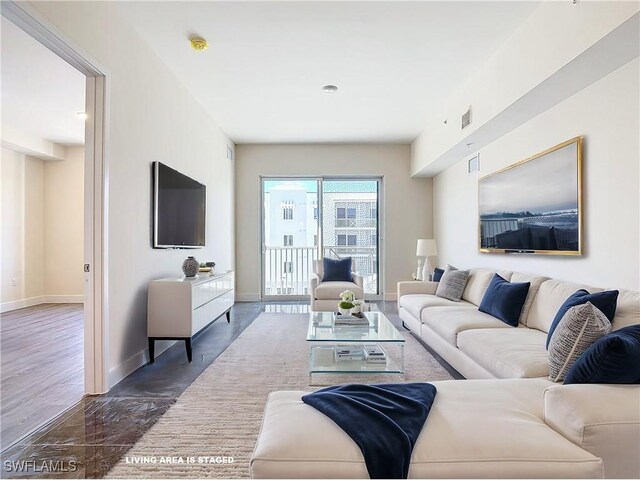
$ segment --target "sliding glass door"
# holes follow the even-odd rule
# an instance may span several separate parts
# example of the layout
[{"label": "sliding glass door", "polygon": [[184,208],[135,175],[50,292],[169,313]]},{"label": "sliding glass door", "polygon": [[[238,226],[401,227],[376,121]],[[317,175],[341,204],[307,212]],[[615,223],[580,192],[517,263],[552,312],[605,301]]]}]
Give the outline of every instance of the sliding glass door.
[{"label": "sliding glass door", "polygon": [[314,271],[314,262],[325,257],[336,258],[353,257],[356,272],[364,277],[365,298],[377,298],[380,292],[379,275],[379,254],[380,240],[379,227],[381,178],[315,178],[299,177],[295,178],[262,178],[262,299],[302,299],[309,295],[309,280]]},{"label": "sliding glass door", "polygon": [[309,279],[314,270],[313,262],[318,259],[319,237],[319,179],[271,179],[263,178],[262,185],[263,219],[262,236],[262,297],[275,299],[283,296],[293,298],[308,295]]},{"label": "sliding glass door", "polygon": [[376,179],[357,179],[341,178],[322,180],[322,237],[323,257],[337,258],[352,257],[356,272],[364,277],[364,289],[366,295],[379,295],[378,273],[379,267],[379,231],[378,227],[379,197],[379,187],[380,181]]}]

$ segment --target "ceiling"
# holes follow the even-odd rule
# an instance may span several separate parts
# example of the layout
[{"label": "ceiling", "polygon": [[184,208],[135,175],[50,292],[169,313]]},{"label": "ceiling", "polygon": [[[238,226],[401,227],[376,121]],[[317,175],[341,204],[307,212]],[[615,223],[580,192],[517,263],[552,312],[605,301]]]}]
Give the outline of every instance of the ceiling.
[{"label": "ceiling", "polygon": [[[331,142],[411,142],[422,130],[430,113],[495,51],[537,6],[538,2],[505,1],[389,2],[174,2],[154,2],[152,9],[147,2],[123,2],[116,5],[119,11],[236,143]],[[210,43],[209,49],[199,53],[191,50],[188,41],[190,35],[202,36]],[[324,94],[320,88],[327,84],[339,86],[338,93]]]},{"label": "ceiling", "polygon": [[83,112],[85,108],[85,76],[3,17],[1,21],[1,44],[2,48],[1,69],[1,86],[2,124],[10,126],[35,136],[63,145],[75,145],[84,144],[84,121],[76,116],[77,112]]}]

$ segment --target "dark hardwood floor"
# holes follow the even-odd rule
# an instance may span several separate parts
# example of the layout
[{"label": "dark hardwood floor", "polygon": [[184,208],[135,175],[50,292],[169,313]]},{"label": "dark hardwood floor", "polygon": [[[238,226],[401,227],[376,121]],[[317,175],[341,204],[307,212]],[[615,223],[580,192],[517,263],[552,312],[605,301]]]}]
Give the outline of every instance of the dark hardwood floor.
[{"label": "dark hardwood floor", "polygon": [[1,314],[0,325],[1,374],[0,379],[1,401],[0,450],[4,450],[32,430],[76,404],[83,397],[83,340],[83,304],[43,304]]}]

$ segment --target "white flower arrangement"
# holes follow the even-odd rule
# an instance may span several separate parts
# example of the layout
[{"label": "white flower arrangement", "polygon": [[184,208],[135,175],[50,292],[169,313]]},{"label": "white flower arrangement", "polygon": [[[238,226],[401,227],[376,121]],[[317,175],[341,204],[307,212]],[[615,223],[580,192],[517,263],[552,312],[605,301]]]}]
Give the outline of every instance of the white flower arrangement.
[{"label": "white flower arrangement", "polygon": [[345,290],[339,295],[342,301],[352,303],[355,301],[355,294],[351,291],[349,290]]}]

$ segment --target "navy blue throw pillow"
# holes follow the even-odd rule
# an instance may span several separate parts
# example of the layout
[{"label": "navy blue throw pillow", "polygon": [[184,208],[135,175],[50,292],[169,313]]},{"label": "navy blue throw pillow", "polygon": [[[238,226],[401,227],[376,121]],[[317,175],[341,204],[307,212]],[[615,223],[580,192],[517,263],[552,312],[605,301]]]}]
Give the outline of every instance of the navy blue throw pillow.
[{"label": "navy blue throw pillow", "polygon": [[434,271],[432,279],[432,281],[437,282],[439,282],[441,279],[445,271],[445,270],[439,268],[435,268]]},{"label": "navy blue throw pillow", "polygon": [[479,306],[479,311],[486,313],[495,317],[511,326],[517,327],[519,322],[520,315],[528,294],[530,282],[514,283],[510,283],[498,274],[494,274]]},{"label": "navy blue throw pillow", "polygon": [[599,292],[591,294],[584,289],[580,289],[569,297],[565,301],[559,309],[554,318],[548,332],[546,343],[547,351],[549,346],[550,340],[558,324],[567,311],[572,307],[590,302],[606,316],[610,322],[613,322],[617,305],[618,290],[607,291]]},{"label": "navy blue throw pillow", "polygon": [[628,384],[640,384],[640,325],[632,325],[610,333],[599,339],[582,354],[567,373],[564,384],[585,383]]},{"label": "navy blue throw pillow", "polygon": [[343,259],[337,260],[325,257],[323,260],[323,282],[332,281],[352,282],[352,258],[348,257]]}]

